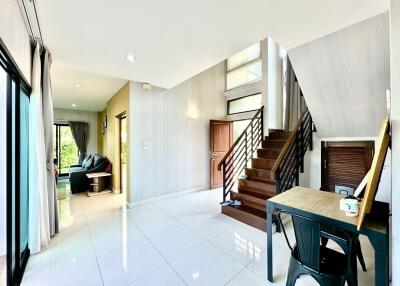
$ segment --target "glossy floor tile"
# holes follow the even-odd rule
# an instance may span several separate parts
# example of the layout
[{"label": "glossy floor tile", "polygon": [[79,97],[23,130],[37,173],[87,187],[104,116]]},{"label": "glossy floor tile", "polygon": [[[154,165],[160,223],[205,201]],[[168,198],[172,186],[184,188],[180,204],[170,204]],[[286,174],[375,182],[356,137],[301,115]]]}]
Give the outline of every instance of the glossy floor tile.
[{"label": "glossy floor tile", "polygon": [[[273,234],[274,253],[274,284],[267,282],[265,257],[266,241],[266,234],[220,213],[221,191],[205,191],[182,195],[141,205],[129,210],[125,209],[125,198],[123,194],[108,194],[89,198],[84,194],[72,195],[68,193],[68,185],[62,185],[63,191],[68,194],[60,203],[60,215],[61,231],[51,242],[48,248],[37,254],[31,256],[22,282],[22,286],[69,286],[101,286],[105,285],[120,286],[179,286],[183,285],[232,286],[285,285],[290,252],[282,233]],[[368,270],[365,274],[359,269],[359,285],[374,285],[374,252],[366,237],[360,237]],[[296,285],[310,286],[318,284],[309,277],[301,277]],[[290,241],[293,242],[293,231],[288,222],[287,231]]]}]

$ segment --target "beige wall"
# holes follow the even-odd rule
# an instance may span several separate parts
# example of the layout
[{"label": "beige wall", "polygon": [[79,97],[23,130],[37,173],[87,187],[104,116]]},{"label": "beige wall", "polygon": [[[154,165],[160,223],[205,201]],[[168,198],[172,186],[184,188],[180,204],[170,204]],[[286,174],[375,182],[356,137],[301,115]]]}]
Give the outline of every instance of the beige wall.
[{"label": "beige wall", "polygon": [[[100,153],[108,158],[113,165],[113,190],[118,193],[121,189],[120,174],[119,146],[120,142],[120,121],[117,116],[126,111],[127,123],[127,130],[129,130],[129,91],[129,81],[107,102],[106,110],[98,113],[97,117],[98,135],[97,146]],[[101,133],[101,126],[104,116],[107,116],[107,127],[104,134]],[[129,190],[130,180],[128,174],[127,180],[127,197],[129,201]],[[127,175],[129,172],[129,148],[128,152]],[[129,145],[129,131],[127,140]]]}]

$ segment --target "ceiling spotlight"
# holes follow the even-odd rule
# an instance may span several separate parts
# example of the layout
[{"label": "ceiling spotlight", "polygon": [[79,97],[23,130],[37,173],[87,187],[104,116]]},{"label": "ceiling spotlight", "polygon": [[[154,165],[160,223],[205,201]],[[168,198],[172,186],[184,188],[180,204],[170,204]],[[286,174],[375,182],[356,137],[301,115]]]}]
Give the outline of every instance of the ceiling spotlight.
[{"label": "ceiling spotlight", "polygon": [[136,59],[135,56],[132,55],[132,54],[128,54],[124,57],[130,62],[133,63],[135,60]]},{"label": "ceiling spotlight", "polygon": [[72,104],[72,107],[76,107],[77,105],[76,104]]},{"label": "ceiling spotlight", "polygon": [[73,87],[79,88],[80,86],[81,88],[81,84],[76,83],[72,85],[74,86]]}]

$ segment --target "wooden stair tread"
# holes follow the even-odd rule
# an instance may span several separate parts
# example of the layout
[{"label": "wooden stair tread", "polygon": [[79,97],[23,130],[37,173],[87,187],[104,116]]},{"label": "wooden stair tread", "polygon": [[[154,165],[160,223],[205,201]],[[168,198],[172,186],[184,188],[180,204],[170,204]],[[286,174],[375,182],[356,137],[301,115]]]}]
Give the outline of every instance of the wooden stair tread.
[{"label": "wooden stair tread", "polygon": [[237,188],[240,194],[240,192],[245,192],[249,194],[258,194],[267,196],[272,197],[277,194],[275,192],[275,187],[274,190],[266,191],[268,190],[262,190],[255,188],[254,188],[247,186],[241,186]]},{"label": "wooden stair tread", "polygon": [[254,193],[249,193],[244,190],[242,190],[237,194],[253,197],[257,199],[263,200],[265,201],[272,197],[268,194]]},{"label": "wooden stair tread", "polygon": [[246,224],[250,225],[263,231],[266,231],[266,213],[256,209],[242,205],[243,206],[221,206],[221,211],[222,213],[238,220]]},{"label": "wooden stair tread", "polygon": [[252,177],[248,177],[243,180],[258,182],[257,183],[269,184],[270,185],[275,185],[276,182],[275,179],[260,179]]}]

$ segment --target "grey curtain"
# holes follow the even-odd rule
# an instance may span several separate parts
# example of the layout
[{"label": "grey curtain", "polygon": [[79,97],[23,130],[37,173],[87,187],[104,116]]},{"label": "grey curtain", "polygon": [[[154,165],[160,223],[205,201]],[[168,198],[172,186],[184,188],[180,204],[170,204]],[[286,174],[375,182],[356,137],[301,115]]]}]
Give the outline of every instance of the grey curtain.
[{"label": "grey curtain", "polygon": [[284,131],[292,131],[296,125],[298,120],[300,117],[301,113],[305,110],[306,106],[305,101],[303,96],[298,82],[294,70],[288,57],[287,60],[286,74],[285,87],[285,93],[284,116]]},{"label": "grey curtain", "polygon": [[87,144],[89,132],[89,126],[87,122],[69,121],[69,125],[76,144],[78,148],[79,152],[79,163],[83,163],[82,162],[86,156],[87,150]]},{"label": "grey curtain", "polygon": [[42,56],[42,99],[43,123],[45,146],[46,172],[47,178],[46,183],[47,183],[49,219],[50,235],[53,236],[59,232],[58,205],[58,200],[57,195],[53,161],[53,108],[51,84],[50,71],[50,66],[52,61],[50,53],[45,49]]}]

